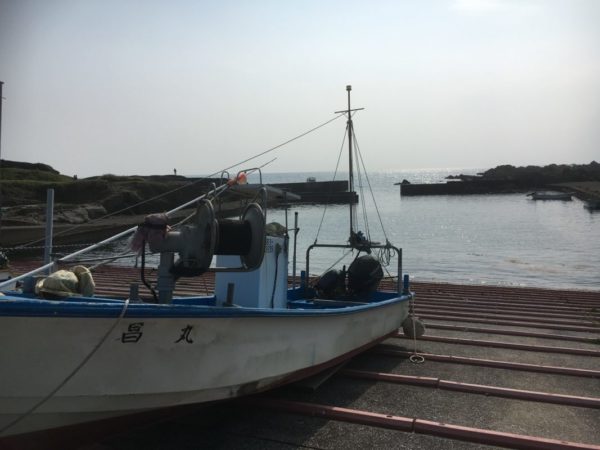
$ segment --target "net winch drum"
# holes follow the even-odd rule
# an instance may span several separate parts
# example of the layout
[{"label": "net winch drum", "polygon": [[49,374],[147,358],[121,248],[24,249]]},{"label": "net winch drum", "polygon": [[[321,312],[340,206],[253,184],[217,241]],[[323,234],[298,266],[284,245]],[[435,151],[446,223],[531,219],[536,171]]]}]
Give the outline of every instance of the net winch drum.
[{"label": "net winch drum", "polygon": [[[249,204],[244,211],[240,220],[216,220],[213,204],[208,200],[204,199],[198,205],[194,224],[182,226],[179,231],[169,231],[161,242],[153,244],[150,248],[152,252],[169,253],[179,253],[179,259],[175,264],[177,276],[186,276],[199,275],[205,271],[236,270],[244,271],[253,270],[259,267],[263,260],[265,248],[265,218],[262,208],[256,203]],[[214,254],[239,255],[243,266],[235,268],[209,268]]]},{"label": "net winch drum", "polygon": [[[256,203],[252,203],[247,206],[242,215],[241,220],[222,220],[218,221],[217,245],[215,250],[215,254],[220,255],[239,255],[242,265],[238,270],[253,270],[257,268],[261,265],[264,256],[266,239],[265,230],[266,226],[264,213],[262,208]],[[211,270],[218,271],[224,268],[216,268]]]}]

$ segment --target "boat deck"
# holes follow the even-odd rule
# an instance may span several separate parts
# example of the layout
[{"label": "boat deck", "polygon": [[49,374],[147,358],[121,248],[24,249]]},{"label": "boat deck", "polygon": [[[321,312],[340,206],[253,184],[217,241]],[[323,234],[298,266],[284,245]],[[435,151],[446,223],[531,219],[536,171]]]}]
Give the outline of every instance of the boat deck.
[{"label": "boat deck", "polygon": [[[411,363],[409,358],[414,352],[414,342],[399,334],[350,361],[313,391],[306,384],[291,386],[240,400],[204,407],[186,416],[119,434],[85,446],[86,450],[180,449],[205,448],[282,449],[303,448],[336,449],[342,448],[451,449],[523,448],[534,449],[600,449],[600,292],[457,285],[437,283],[412,283],[412,289],[417,293],[416,310],[427,326],[427,334],[417,341],[417,350],[426,360],[421,364]],[[127,295],[128,285],[107,287],[123,269],[105,268],[95,274],[99,294]],[[213,278],[209,275],[179,283],[180,294],[210,292]]]}]

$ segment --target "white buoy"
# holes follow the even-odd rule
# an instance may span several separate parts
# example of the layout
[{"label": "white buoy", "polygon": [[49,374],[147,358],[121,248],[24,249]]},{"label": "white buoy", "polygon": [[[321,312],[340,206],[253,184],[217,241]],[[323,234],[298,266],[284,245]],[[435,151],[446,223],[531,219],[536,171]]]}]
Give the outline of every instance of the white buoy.
[{"label": "white buoy", "polygon": [[402,324],[402,328],[404,335],[411,339],[419,338],[424,335],[426,329],[424,323],[420,319],[409,316],[404,320]]}]

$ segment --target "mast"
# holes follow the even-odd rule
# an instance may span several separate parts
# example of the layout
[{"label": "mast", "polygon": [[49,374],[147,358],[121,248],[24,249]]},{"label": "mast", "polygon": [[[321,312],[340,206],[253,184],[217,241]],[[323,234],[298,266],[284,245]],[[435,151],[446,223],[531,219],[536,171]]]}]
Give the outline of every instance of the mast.
[{"label": "mast", "polygon": [[[346,86],[348,102],[347,114],[348,120],[347,119],[348,136],[349,154],[348,152],[349,160],[349,191],[350,193],[354,192],[353,171],[352,143],[353,137],[353,124],[351,114],[351,84]],[[354,231],[353,221],[354,213],[354,206],[351,198],[349,202],[350,226],[350,232],[349,236],[351,239]]]},{"label": "mast", "polygon": [[[351,84],[346,86],[348,101],[348,106],[346,110],[337,111],[334,113],[338,114],[342,113],[347,114],[348,119],[347,122],[348,139],[349,149],[349,192],[354,192],[353,165],[353,125],[351,114],[356,111],[363,110],[364,108],[351,109],[351,93],[352,88]],[[350,222],[350,238],[351,240],[354,232],[354,206],[351,198],[349,202]]]}]

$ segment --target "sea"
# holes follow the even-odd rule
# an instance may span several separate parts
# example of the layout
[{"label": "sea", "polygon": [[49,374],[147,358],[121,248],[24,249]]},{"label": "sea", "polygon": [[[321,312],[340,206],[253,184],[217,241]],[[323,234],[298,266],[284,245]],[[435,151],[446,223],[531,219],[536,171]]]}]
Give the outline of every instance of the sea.
[{"label": "sea", "polygon": [[[600,290],[600,213],[586,210],[580,200],[564,201],[533,201],[523,193],[484,195],[403,197],[398,182],[425,183],[445,182],[448,175],[481,173],[479,169],[434,169],[370,173],[355,180],[360,203],[356,205],[357,229],[368,235],[372,241],[389,242],[402,249],[402,273],[418,281],[435,281],[471,284]],[[293,228],[297,211],[299,231],[296,238],[297,273],[306,267],[306,248],[312,244],[344,244],[349,236],[349,207],[345,205],[294,205],[286,209],[272,209],[268,211],[267,222],[275,221]],[[344,255],[345,251],[316,248],[310,252],[310,274],[319,274],[332,267],[341,268],[350,264],[357,253]],[[307,181],[310,176],[319,181],[332,181],[334,174],[330,172],[301,172],[297,173],[262,173],[264,183]],[[395,276],[398,266],[393,254],[380,255],[385,260],[390,259],[387,271]],[[293,232],[290,242],[290,273],[294,244]],[[336,174],[336,179],[347,179],[347,174]]]},{"label": "sea", "polygon": [[[600,212],[585,209],[582,201],[575,198],[571,201],[533,201],[525,193],[482,195],[401,196],[401,186],[394,184],[406,180],[412,183],[431,183],[446,182],[449,175],[475,175],[483,170],[468,169],[432,169],[378,172],[355,178],[355,189],[359,195],[359,203],[355,206],[356,214],[355,230],[361,231],[373,241],[384,243],[388,241],[401,250],[401,273],[416,281],[427,281],[482,285],[535,287],[565,289],[600,290]],[[306,268],[307,248],[313,244],[346,244],[350,231],[349,205],[310,204],[267,209],[267,222],[277,222],[293,230],[297,212],[299,233],[290,232],[289,253],[289,274],[293,273],[293,255],[296,254],[296,275]],[[341,249],[315,248],[310,253],[310,275],[319,275],[332,268],[341,269],[350,265],[357,253]],[[304,182],[311,176],[317,181],[348,180],[347,173],[319,172],[268,173],[261,174],[263,183]],[[398,272],[398,254],[376,252],[376,256],[385,264],[386,275],[396,276]],[[119,242],[110,251],[122,251],[127,248],[127,242]],[[157,256],[148,256],[148,266],[158,265]],[[259,182],[258,174],[248,177],[250,183]],[[107,256],[106,251],[98,251],[97,256]]]}]

